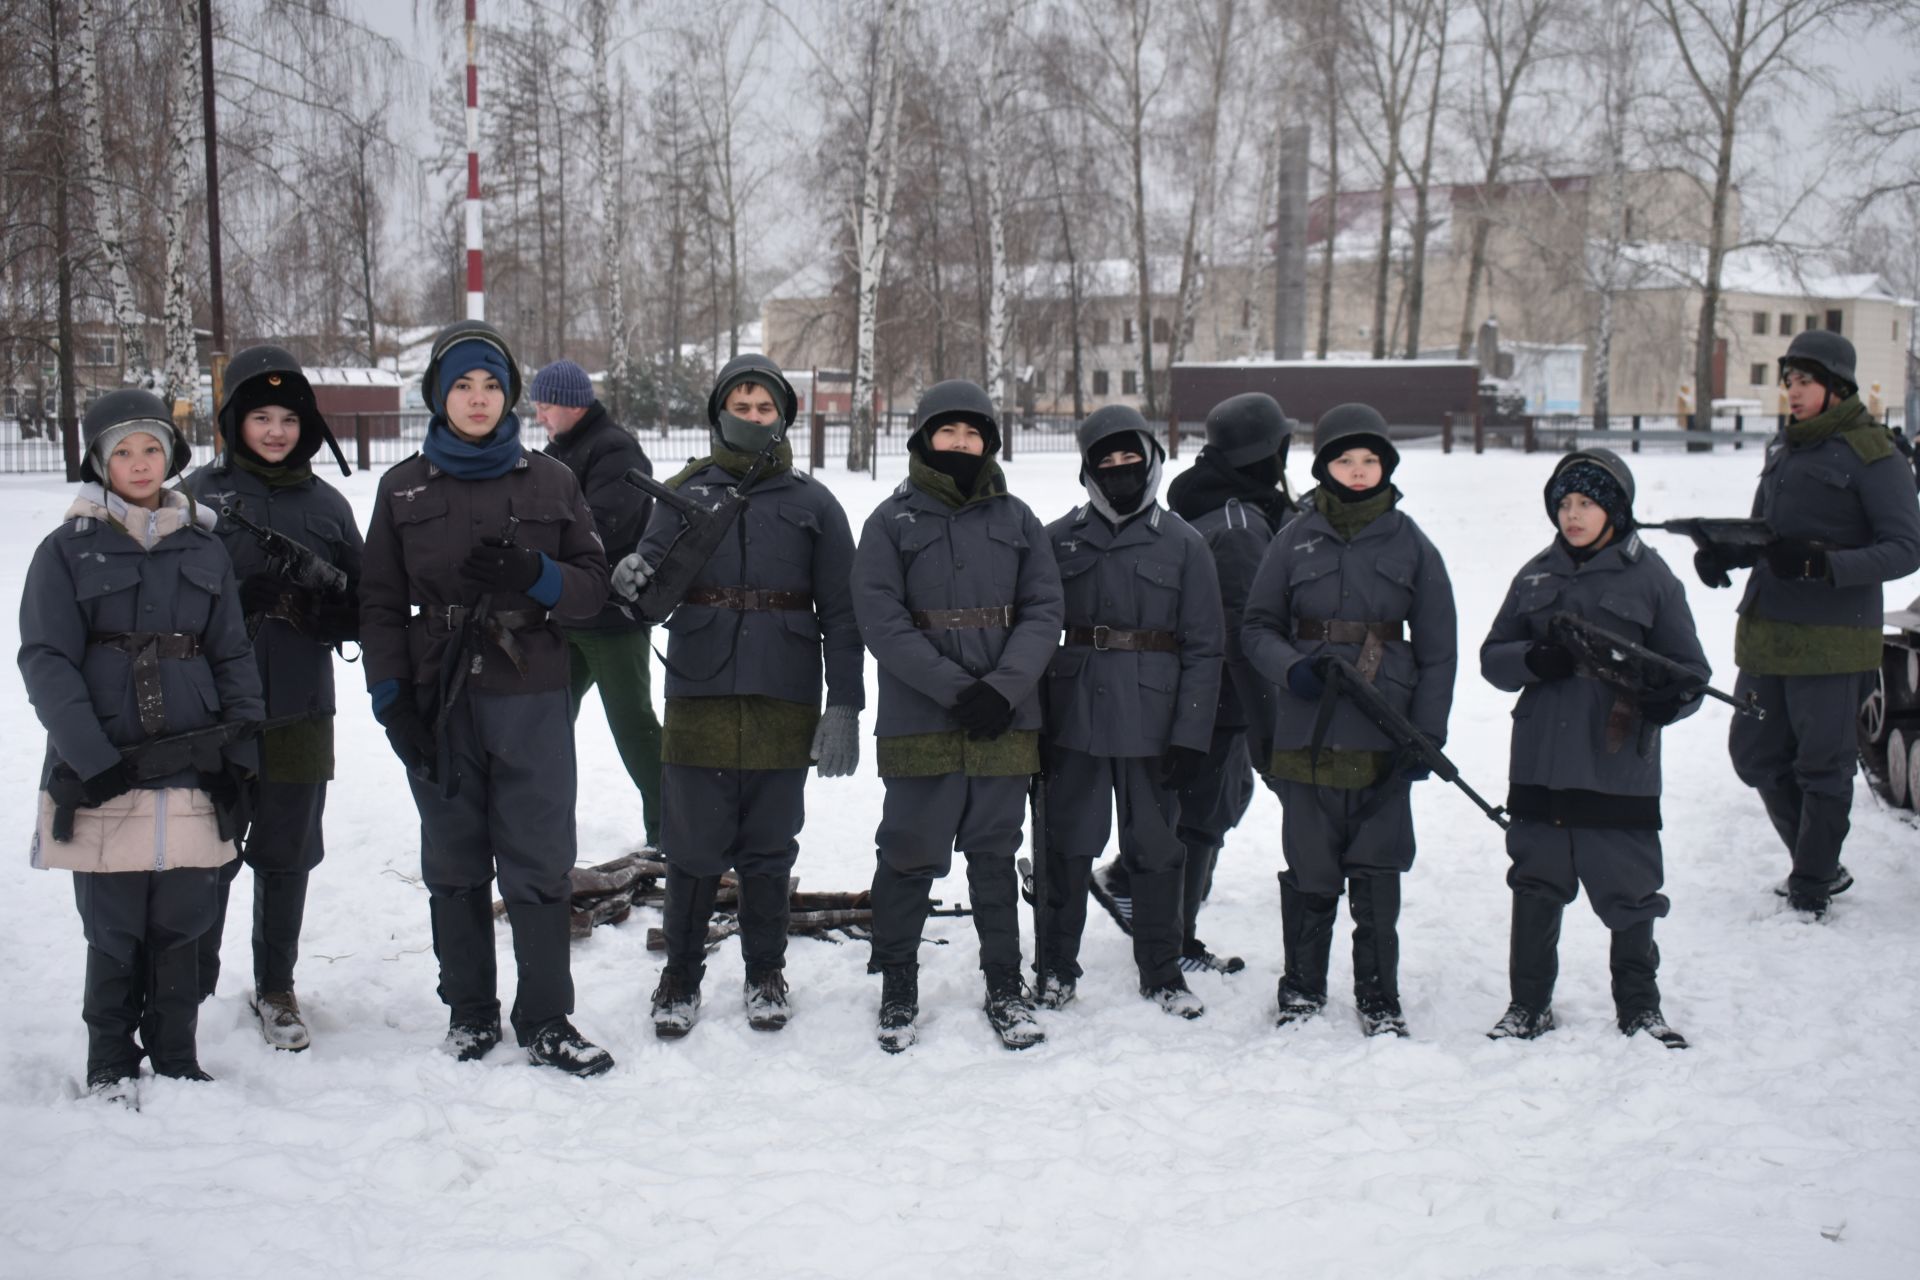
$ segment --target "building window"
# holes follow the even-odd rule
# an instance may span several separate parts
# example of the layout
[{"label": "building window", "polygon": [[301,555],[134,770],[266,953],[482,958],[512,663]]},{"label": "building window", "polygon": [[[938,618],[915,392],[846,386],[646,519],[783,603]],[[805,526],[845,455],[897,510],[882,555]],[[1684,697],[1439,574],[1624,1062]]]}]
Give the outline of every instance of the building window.
[{"label": "building window", "polygon": [[1826,328],[1837,335],[1843,333],[1843,311],[1835,309],[1826,311]]},{"label": "building window", "polygon": [[114,336],[106,334],[82,335],[79,353],[79,363],[88,366],[112,366],[118,363],[117,356],[117,340]]},{"label": "building window", "polygon": [[1768,366],[1763,363],[1753,363],[1750,368],[1750,381],[1752,386],[1761,387],[1768,385]]},{"label": "building window", "polygon": [[1135,330],[1133,317],[1124,317],[1122,323],[1122,342],[1130,344],[1135,340]]},{"label": "building window", "polygon": [[1092,341],[1094,345],[1107,345],[1110,341],[1110,322],[1103,317],[1092,321]]},{"label": "building window", "polygon": [[1137,372],[1131,368],[1122,372],[1122,394],[1130,396],[1138,394],[1138,387]]},{"label": "building window", "polygon": [[1109,394],[1109,376],[1107,370],[1093,370],[1091,383],[1093,396],[1105,396]]},{"label": "building window", "polygon": [[1805,323],[1803,327],[1805,331],[1812,331],[1819,328],[1819,317],[1816,315],[1809,315],[1805,317]]},{"label": "building window", "polygon": [[1794,316],[1789,313],[1783,313],[1779,315],[1778,332],[1779,336],[1788,336],[1794,334]]},{"label": "building window", "polygon": [[1161,344],[1171,342],[1171,326],[1164,316],[1154,316],[1151,321],[1153,342]]},{"label": "building window", "polygon": [[1763,336],[1769,334],[1769,315],[1764,312],[1757,311],[1752,314],[1752,333],[1757,336]]}]

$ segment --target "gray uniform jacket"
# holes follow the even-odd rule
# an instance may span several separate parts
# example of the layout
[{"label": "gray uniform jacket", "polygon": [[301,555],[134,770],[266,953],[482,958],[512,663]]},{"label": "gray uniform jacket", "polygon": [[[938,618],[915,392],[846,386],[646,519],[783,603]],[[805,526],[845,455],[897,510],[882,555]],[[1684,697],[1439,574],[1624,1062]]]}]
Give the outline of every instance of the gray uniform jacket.
[{"label": "gray uniform jacket", "polygon": [[1220,696],[1224,627],[1218,576],[1205,539],[1180,518],[1158,505],[1115,528],[1085,503],[1046,527],[1066,599],[1065,628],[1108,628],[1169,633],[1178,640],[1178,652],[1128,651],[1067,642],[1047,668],[1048,740],[1051,745],[1103,757],[1159,756],[1172,744],[1203,752],[1209,749]]},{"label": "gray uniform jacket", "polygon": [[[348,575],[347,607],[357,598],[364,546],[347,501],[337,490],[315,477],[295,486],[272,488],[262,479],[222,459],[187,476],[180,487],[217,512],[230,503],[244,517],[306,546]],[[328,645],[307,637],[279,617],[264,618],[252,641],[269,717],[316,713],[331,716],[336,712],[333,652]],[[215,530],[228,551],[237,580],[272,573],[257,539],[224,517]]]},{"label": "gray uniform jacket", "polygon": [[1869,463],[1838,434],[1812,446],[1794,448],[1778,433],[1770,443],[1751,512],[1782,538],[1820,540],[1841,548],[1827,555],[1831,581],[1787,581],[1776,577],[1763,559],[1750,573],[1738,612],[1773,621],[1880,629],[1883,616],[1882,584],[1920,569],[1920,507],[1910,469],[1897,450]]},{"label": "gray uniform jacket", "polygon": [[[1681,585],[1664,560],[1635,534],[1603,549],[1583,565],[1575,563],[1560,539],[1527,563],[1516,577],[1481,649],[1481,673],[1497,689],[1520,692],[1513,714],[1510,780],[1513,785],[1653,797],[1661,792],[1660,734],[1652,735],[1646,756],[1638,750],[1641,722],[1636,712],[1611,744],[1608,726],[1619,700],[1614,690],[1595,678],[1580,675],[1543,683],[1526,666],[1524,656],[1530,644],[1545,637],[1552,614],[1565,611],[1642,645],[1705,678],[1711,674]],[[1682,717],[1699,709],[1699,698],[1682,708]]]},{"label": "gray uniform jacket", "polygon": [[[853,588],[861,635],[879,666],[879,708],[874,735],[884,737],[950,732],[960,728],[948,713],[963,691],[982,678],[1014,707],[1013,730],[1039,730],[1042,718],[1037,686],[1060,640],[1063,612],[1060,578],[1042,525],[1023,502],[1008,493],[953,509],[906,480],[878,506],[864,525],[854,565]],[[914,611],[1001,607],[1012,606],[1013,627],[919,628],[911,618]]]},{"label": "gray uniform jacket", "polygon": [[[511,470],[495,478],[462,480],[443,471],[419,454],[404,461],[381,476],[367,535],[360,592],[363,663],[369,689],[390,678],[432,687],[453,634],[442,623],[411,614],[414,607],[436,610],[476,605],[480,594],[461,579],[460,567],[483,538],[504,536],[514,518],[516,545],[544,552],[557,566],[562,586],[550,619],[514,632],[526,670],[519,672],[496,643],[482,645],[482,669],[469,685],[470,690],[515,694],[568,688],[569,652],[557,619],[590,618],[600,610],[607,596],[609,571],[587,504],[571,471],[543,454],[524,452]],[[494,611],[542,611],[544,607],[526,594],[502,591],[491,596]]]},{"label": "gray uniform jacket", "polygon": [[[1407,624],[1409,638],[1388,641],[1374,684],[1438,746],[1445,741],[1457,664],[1457,620],[1451,583],[1439,553],[1411,519],[1396,509],[1379,516],[1346,543],[1319,511],[1311,509],[1282,528],[1269,546],[1248,598],[1241,641],[1248,663],[1275,687],[1274,750],[1309,748],[1318,705],[1293,695],[1285,685],[1293,664],[1329,650],[1355,662],[1362,646],[1296,639],[1296,623],[1303,619]],[[1348,751],[1392,751],[1396,744],[1343,697],[1335,708],[1323,747]]]},{"label": "gray uniform jacket", "polygon": [[[556,438],[544,452],[567,465],[574,473],[588,503],[609,564],[616,564],[637,547],[648,524],[652,500],[646,493],[624,481],[626,472],[636,468],[651,477],[654,469],[635,436],[619,425],[597,401],[572,429]],[[590,620],[568,620],[568,630],[634,630],[644,625],[620,607],[624,602],[611,594],[602,610]]]},{"label": "gray uniform jacket", "polygon": [[1271,695],[1264,683],[1246,666],[1239,639],[1248,594],[1275,531],[1263,511],[1231,498],[1224,504],[1188,522],[1203,537],[1214,559],[1226,628],[1225,657],[1215,729],[1243,729],[1256,722],[1264,726],[1271,714]]},{"label": "gray uniform jacket", "polygon": [[[822,483],[790,469],[757,482],[736,525],[694,580],[694,589],[733,587],[811,595],[812,609],[743,610],[682,603],[663,625],[668,633],[666,697],[757,695],[819,706],[824,671],[827,704],[864,707],[863,658],[848,579],[855,552],[844,509]],[[638,550],[649,564],[658,564],[684,523],[677,511],[657,503]],[[677,491],[695,500],[718,506],[737,477],[712,463],[687,478]]]},{"label": "gray uniform jacket", "polygon": [[[146,740],[137,706],[132,654],[88,640],[91,634],[135,632],[185,633],[199,638],[197,656],[159,658],[158,668],[166,733],[182,732],[222,721],[258,720],[265,714],[228,554],[214,533],[189,525],[161,539],[150,551],[103,519],[84,517],[68,521],[41,542],[28,568],[21,606],[19,663],[31,703],[50,737],[41,786],[60,760],[85,779],[114,766],[122,749]],[[192,773],[143,783],[148,787],[197,786]]]}]

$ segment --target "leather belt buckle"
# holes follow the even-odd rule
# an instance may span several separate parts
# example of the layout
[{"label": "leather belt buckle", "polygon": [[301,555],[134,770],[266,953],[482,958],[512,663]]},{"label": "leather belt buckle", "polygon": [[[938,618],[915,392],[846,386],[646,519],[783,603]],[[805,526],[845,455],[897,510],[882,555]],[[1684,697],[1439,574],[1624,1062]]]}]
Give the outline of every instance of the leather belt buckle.
[{"label": "leather belt buckle", "polygon": [[1092,629],[1093,639],[1093,648],[1097,651],[1110,651],[1107,642],[1112,628],[1105,625],[1097,625]]}]

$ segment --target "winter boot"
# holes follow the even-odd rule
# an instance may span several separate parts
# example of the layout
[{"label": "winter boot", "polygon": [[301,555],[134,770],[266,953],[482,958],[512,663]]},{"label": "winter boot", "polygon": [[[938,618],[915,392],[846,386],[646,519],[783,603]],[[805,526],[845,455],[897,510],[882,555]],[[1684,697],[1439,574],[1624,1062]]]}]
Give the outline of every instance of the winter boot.
[{"label": "winter boot", "polygon": [[201,1003],[215,994],[221,966],[221,950],[232,885],[244,864],[236,857],[219,868],[216,890],[216,905],[213,919],[207,930],[195,941],[198,952],[197,971],[198,995]]},{"label": "winter boot", "polygon": [[1177,870],[1149,873],[1136,870],[1132,873],[1133,917],[1132,950],[1142,992],[1185,986],[1180,965],[1182,939],[1182,874]]},{"label": "winter boot", "polygon": [[262,992],[290,992],[294,990],[294,972],[308,889],[308,874],[303,872],[279,873],[254,871],[253,928],[252,936],[255,990]]},{"label": "winter boot", "polygon": [[996,965],[985,969],[986,994],[984,1008],[991,1025],[1005,1047],[1012,1050],[1024,1049],[1044,1041],[1045,1035],[1034,1016],[1033,1005],[1020,976],[1017,964],[1013,966]]},{"label": "winter boot", "polygon": [[527,1057],[533,1065],[550,1066],[577,1077],[586,1078],[602,1075],[613,1067],[615,1061],[609,1052],[582,1037],[566,1017],[561,1017],[540,1027],[526,1043]]},{"label": "winter boot", "polygon": [[155,1075],[194,1081],[212,1081],[212,1077],[203,1071],[197,1061],[196,1040],[199,997],[197,940],[148,954],[146,972],[146,1001],[141,1024],[142,1038]]},{"label": "winter boot", "polygon": [[1613,932],[1610,945],[1610,961],[1613,994],[1619,1028],[1628,1037],[1643,1030],[1670,1048],[1681,1049],[1688,1047],[1684,1037],[1667,1025],[1661,1014],[1656,976],[1659,959],[1652,920],[1646,920]]},{"label": "winter boot", "polygon": [[1135,891],[1132,884],[1132,877],[1125,866],[1117,859],[1092,870],[1089,885],[1093,898],[1108,912],[1122,932],[1130,935],[1133,931],[1133,900]]},{"label": "winter boot", "polygon": [[1818,792],[1805,792],[1802,797],[1800,829],[1793,851],[1793,868],[1787,882],[1789,904],[1792,909],[1809,913],[1816,921],[1825,917],[1840,870],[1840,851],[1850,827],[1851,794],[1832,795]]},{"label": "winter boot", "polygon": [[1548,1032],[1555,1024],[1550,1005],[1557,977],[1557,950],[1563,915],[1563,905],[1533,894],[1516,892],[1512,898],[1509,959],[1510,1007],[1487,1036],[1493,1039],[1509,1038],[1532,1039]]},{"label": "winter boot", "polygon": [[1370,1037],[1388,1033],[1403,1038],[1408,1034],[1399,998],[1397,972],[1399,953],[1397,923],[1401,901],[1400,875],[1392,873],[1350,877],[1349,884],[1349,910],[1355,926],[1352,940],[1356,1009],[1363,1033]]},{"label": "winter boot", "polygon": [[1077,992],[1077,978],[1054,970],[1048,970],[1034,1000],[1037,1007],[1056,1011],[1065,1008],[1075,1000]]},{"label": "winter boot", "polygon": [[82,1013],[88,1031],[87,1090],[126,1101],[120,1086],[138,1078],[142,1052],[134,1039],[145,997],[145,982],[138,963],[123,964],[101,949],[88,947]]},{"label": "winter boot", "polygon": [[1238,956],[1221,957],[1211,952],[1203,941],[1195,938],[1185,941],[1179,963],[1182,973],[1218,972],[1224,974],[1236,974],[1247,968],[1244,959]]},{"label": "winter boot", "polygon": [[1276,1025],[1283,1027],[1310,1019],[1325,1006],[1327,995],[1327,973],[1333,932],[1339,905],[1337,896],[1306,894],[1283,880],[1281,886],[1285,971],[1278,984]]},{"label": "winter boot", "polygon": [[784,966],[790,916],[790,881],[787,873],[741,876],[738,894],[738,915],[742,957],[749,975],[781,970]]},{"label": "winter boot", "polygon": [[1141,989],[1142,996],[1157,1005],[1164,1012],[1188,1020],[1197,1019],[1205,1014],[1205,1004],[1189,989],[1183,975],[1176,972],[1171,979],[1151,986],[1143,985]]},{"label": "winter boot", "polygon": [[508,1018],[520,1046],[529,1048],[537,1034],[553,1023],[563,1023],[574,1008],[574,990],[570,973],[570,902],[549,903],[509,903],[507,908],[516,966],[516,995]]},{"label": "winter boot", "polygon": [[780,1031],[787,1023],[792,1012],[782,968],[750,969],[746,973],[743,992],[744,1005],[750,1028],[762,1031]]},{"label": "winter boot", "polygon": [[887,967],[881,971],[883,982],[877,1036],[880,1047],[888,1053],[897,1054],[912,1046],[917,1038],[915,1023],[918,1011],[917,963]]},{"label": "winter boot", "polygon": [[678,1039],[687,1036],[695,1022],[701,1001],[700,984],[703,968],[690,972],[678,969],[670,960],[650,998],[651,1016],[656,1036],[661,1039]]},{"label": "winter boot", "polygon": [[[1825,886],[1825,893],[1829,898],[1840,895],[1853,887],[1854,879],[1844,864],[1836,866],[1835,877]],[[1775,896],[1782,898],[1788,898],[1792,895],[1791,876],[1776,883],[1773,889]]]},{"label": "winter boot", "polygon": [[294,993],[290,991],[265,992],[257,991],[249,995],[249,1006],[258,1020],[264,1041],[276,1049],[294,1052],[304,1051],[310,1044],[310,1033],[304,1021]]},{"label": "winter boot", "polygon": [[696,991],[703,970],[707,936],[714,903],[720,884],[720,876],[695,876],[681,870],[669,861],[662,905],[662,922],[668,965],[690,975]]},{"label": "winter boot", "polygon": [[449,1032],[443,1047],[463,1062],[482,1058],[500,1039],[500,1007],[497,997],[497,976],[491,896],[487,885],[456,891],[430,894],[429,904],[433,946],[439,969],[438,997],[450,1010]]}]

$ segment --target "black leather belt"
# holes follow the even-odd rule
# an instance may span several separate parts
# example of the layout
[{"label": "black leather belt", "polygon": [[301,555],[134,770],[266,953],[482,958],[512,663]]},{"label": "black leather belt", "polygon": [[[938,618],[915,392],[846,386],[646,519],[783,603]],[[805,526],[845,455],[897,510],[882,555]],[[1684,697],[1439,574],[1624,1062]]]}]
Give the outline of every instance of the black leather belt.
[{"label": "black leather belt", "polygon": [[198,657],[202,653],[199,636],[188,633],[125,632],[94,632],[89,635],[89,645],[118,649],[132,657],[132,675],[137,708],[142,731],[149,736],[157,736],[166,729],[164,694],[159,677],[159,662],[162,658],[178,660]]},{"label": "black leather belt", "polygon": [[725,587],[696,587],[689,590],[684,598],[685,604],[738,611],[792,611],[811,612],[814,607],[813,597],[807,592],[729,586]]},{"label": "black leather belt", "polygon": [[1098,625],[1091,627],[1069,627],[1065,629],[1065,644],[1072,646],[1083,645],[1092,647],[1098,651],[1153,652],[1178,653],[1181,647],[1179,640],[1173,633],[1163,631],[1126,629]]},{"label": "black leather belt", "polygon": [[1014,625],[1014,606],[1009,605],[937,610],[913,610],[909,616],[917,629],[930,630],[1009,628]]}]

